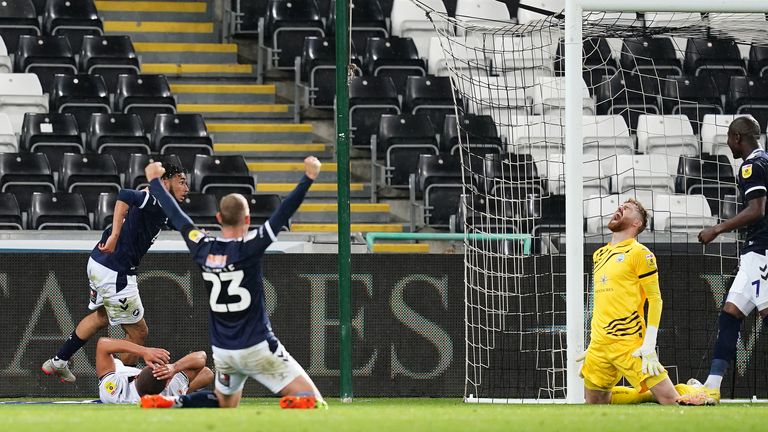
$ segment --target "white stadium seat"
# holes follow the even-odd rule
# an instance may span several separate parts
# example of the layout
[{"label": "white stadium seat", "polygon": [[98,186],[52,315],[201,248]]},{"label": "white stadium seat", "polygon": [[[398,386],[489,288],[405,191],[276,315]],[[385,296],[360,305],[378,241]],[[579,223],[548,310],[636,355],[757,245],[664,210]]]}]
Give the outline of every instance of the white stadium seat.
[{"label": "white stadium seat", "polygon": [[[479,75],[487,75],[488,62],[481,47],[483,46],[482,41],[478,37],[471,36],[462,36],[450,37],[443,39],[436,37],[430,38],[428,62],[428,73],[437,76],[452,76],[452,70],[459,74],[466,74],[475,77]],[[445,56],[445,50],[452,52],[450,56]],[[463,72],[472,69],[472,72]]]},{"label": "white stadium seat", "polygon": [[683,155],[694,156],[699,155],[699,142],[686,115],[639,115],[637,129],[638,151],[642,153],[665,155],[670,174],[675,173],[678,165],[679,156]]},{"label": "white stadium seat", "polygon": [[[565,0],[530,0],[523,2],[527,5],[541,9],[546,11],[558,13],[564,11],[565,5]],[[533,21],[546,18],[548,16],[531,11],[522,8],[518,8],[517,17],[518,23],[523,24]]]},{"label": "white stadium seat", "polygon": [[2,38],[0,38],[0,73],[4,74],[12,72],[12,65],[10,57],[9,57],[6,45]]},{"label": "white stadium seat", "polygon": [[13,126],[7,114],[3,113],[0,113],[0,153],[13,153],[18,151],[18,145],[15,132],[14,131]]},{"label": "white stadium seat", "polygon": [[532,70],[540,75],[549,76],[553,75],[558,37],[544,33],[535,37],[503,36],[494,36],[488,51],[494,67],[498,73],[514,70]]},{"label": "white stadium seat", "polygon": [[[550,77],[539,77],[535,78],[534,85],[528,89],[528,93],[533,101],[533,114],[552,114],[564,116],[565,104],[565,77]],[[595,104],[589,93],[588,87],[582,78],[582,105],[584,114],[590,115],[594,113]]]},{"label": "white stadium seat", "polygon": [[[583,191],[584,196],[597,195],[608,195],[610,184],[610,173],[604,171],[599,161],[589,157],[591,155],[584,155],[582,171],[583,177]],[[564,158],[564,154],[555,154],[550,156],[545,160],[536,162],[539,175],[547,180],[547,189],[550,195],[565,195],[565,187],[564,176],[565,178]]]},{"label": "white stadium seat", "polygon": [[654,212],[653,227],[655,231],[662,231],[683,232],[693,234],[697,233],[706,227],[714,226],[717,222],[717,217],[712,215],[709,205],[706,199],[703,195],[696,195],[676,194],[672,195],[660,194],[654,197]]},{"label": "white stadium seat", "polygon": [[[499,1],[491,0],[457,0],[455,14],[457,20],[466,24],[487,25],[488,21],[497,22],[511,20],[508,8],[505,4]],[[457,33],[462,35],[464,30],[460,24]]]},{"label": "white stadium seat", "polygon": [[[413,39],[419,53],[423,56],[430,51],[430,39],[438,35],[433,23],[426,16],[425,11],[411,0],[394,0],[391,15],[391,21],[392,33],[394,36],[409,37]],[[440,0],[420,0],[423,4],[439,13],[447,13],[444,3]],[[442,20],[438,14],[433,17],[435,24],[445,24],[448,28],[448,22]]]},{"label": "white stadium seat", "polygon": [[530,154],[534,161],[546,161],[550,156],[564,153],[564,133],[563,118],[552,116],[529,116],[526,122],[518,126],[512,127],[512,145],[510,152],[521,154]]},{"label": "white stadium seat", "polygon": [[616,173],[612,176],[611,189],[612,193],[623,193],[633,191],[643,203],[647,202],[653,193],[672,193],[674,189],[673,177],[669,172],[665,157],[661,155],[617,155],[615,159],[615,166],[611,166],[614,159],[612,158],[602,164],[609,172]]},{"label": "white stadium seat", "polygon": [[595,116],[587,115],[582,115],[583,141],[583,150],[585,154],[595,154],[600,159],[614,155],[624,154],[629,155],[634,154],[634,140],[623,117],[619,115],[599,115]]},{"label": "white stadium seat", "polygon": [[[521,122],[528,114],[531,103],[530,98],[526,97],[524,88],[510,88],[509,85],[512,81],[509,77],[482,77],[473,79],[471,83],[461,81],[458,85],[471,85],[471,89],[464,89],[464,98],[470,112],[481,115],[490,115],[498,125],[505,125],[516,124],[519,118]],[[533,120],[525,120],[529,122]]]},{"label": "white stadium seat", "polygon": [[23,73],[10,73],[8,74],[0,74],[0,113],[4,113],[9,117],[15,133],[20,134],[22,126],[24,114],[28,112],[39,113],[48,113],[48,97],[43,94],[42,88],[37,75],[31,73],[27,74]]}]

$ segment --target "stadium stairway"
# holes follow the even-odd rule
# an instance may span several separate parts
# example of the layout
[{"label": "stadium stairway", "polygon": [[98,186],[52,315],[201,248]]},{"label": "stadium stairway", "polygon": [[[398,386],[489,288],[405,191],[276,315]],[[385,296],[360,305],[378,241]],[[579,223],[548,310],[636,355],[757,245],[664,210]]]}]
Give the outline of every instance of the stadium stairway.
[{"label": "stadium stairway", "polygon": [[[316,135],[312,124],[295,122],[297,106],[292,101],[279,99],[275,84],[256,84],[255,65],[238,63],[238,48],[236,44],[220,43],[220,33],[211,8],[212,2],[198,0],[166,1],[96,0],[96,6],[105,22],[105,33],[130,35],[140,58],[142,73],[164,74],[171,83],[171,89],[176,98],[178,112],[201,113],[213,138],[215,154],[239,154],[244,156],[257,180],[257,193],[275,193],[284,196],[292,190],[303,168],[303,158],[311,153],[324,161],[324,171],[308,195],[308,199],[294,217],[292,230],[296,232],[333,232],[337,230],[336,197],[336,165],[333,161],[334,146]],[[387,204],[373,204],[366,202],[370,195],[368,184],[355,182],[351,184],[352,207],[352,232],[382,231],[393,232],[405,231],[405,224],[391,222],[395,219]],[[380,244],[375,250],[381,252],[424,252],[424,245],[398,244]]]}]

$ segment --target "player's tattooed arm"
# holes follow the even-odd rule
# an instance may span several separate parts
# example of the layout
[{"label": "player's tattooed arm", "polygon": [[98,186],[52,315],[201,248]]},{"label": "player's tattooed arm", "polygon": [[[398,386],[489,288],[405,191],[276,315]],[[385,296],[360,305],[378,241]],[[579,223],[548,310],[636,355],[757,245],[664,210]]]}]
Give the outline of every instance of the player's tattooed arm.
[{"label": "player's tattooed arm", "polygon": [[152,367],[165,364],[170,360],[170,353],[164,349],[158,348],[143,347],[123,339],[115,339],[103,337],[98,340],[96,350],[96,368],[97,376],[101,377],[110,372],[114,372],[115,366],[112,354],[121,353],[129,353],[138,355],[142,357],[147,365]]},{"label": "player's tattooed arm", "polygon": [[747,207],[732,218],[726,220],[721,223],[703,230],[699,233],[698,238],[701,243],[707,244],[714,240],[720,234],[741,228],[746,227],[758,221],[765,216],[766,196],[764,195],[752,199],[748,201]]}]

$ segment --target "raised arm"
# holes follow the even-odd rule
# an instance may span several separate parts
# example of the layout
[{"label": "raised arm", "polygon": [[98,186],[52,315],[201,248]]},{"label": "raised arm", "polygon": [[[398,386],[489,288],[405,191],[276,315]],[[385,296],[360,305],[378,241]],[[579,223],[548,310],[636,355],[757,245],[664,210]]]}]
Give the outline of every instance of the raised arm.
[{"label": "raised arm", "polygon": [[155,162],[148,165],[145,169],[145,174],[149,182],[151,194],[157,199],[166,215],[175,229],[182,231],[184,227],[193,226],[193,222],[180,208],[177,202],[167,191],[161,182],[161,178],[165,171],[160,162]]},{"label": "raised arm", "polygon": [[297,210],[302,203],[306,194],[319,174],[321,169],[321,163],[316,157],[311,156],[304,159],[305,169],[305,174],[299,182],[294,190],[284,199],[279,207],[271,216],[268,221],[268,231],[273,242],[278,234],[282,227],[287,225],[289,220]]},{"label": "raised arm", "polygon": [[122,339],[115,339],[103,337],[98,340],[96,351],[96,368],[97,376],[101,377],[108,373],[115,371],[115,366],[112,354],[121,353],[128,353],[137,355],[142,357],[149,366],[157,364],[166,364],[170,359],[170,355],[168,351],[160,348],[154,348],[144,347]]}]

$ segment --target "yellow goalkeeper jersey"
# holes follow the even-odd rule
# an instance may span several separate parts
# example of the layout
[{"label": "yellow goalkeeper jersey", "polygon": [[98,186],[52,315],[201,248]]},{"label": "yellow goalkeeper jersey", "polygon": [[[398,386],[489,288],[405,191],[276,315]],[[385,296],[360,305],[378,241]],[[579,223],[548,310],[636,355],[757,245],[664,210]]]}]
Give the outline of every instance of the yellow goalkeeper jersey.
[{"label": "yellow goalkeeper jersey", "polygon": [[658,327],[661,313],[661,297],[659,289],[657,264],[654,254],[646,247],[632,238],[614,245],[610,243],[597,250],[593,255],[593,280],[594,304],[591,325],[591,344],[609,344],[623,341],[632,342],[642,342],[645,328],[644,307],[646,300],[649,301],[648,324]]}]

